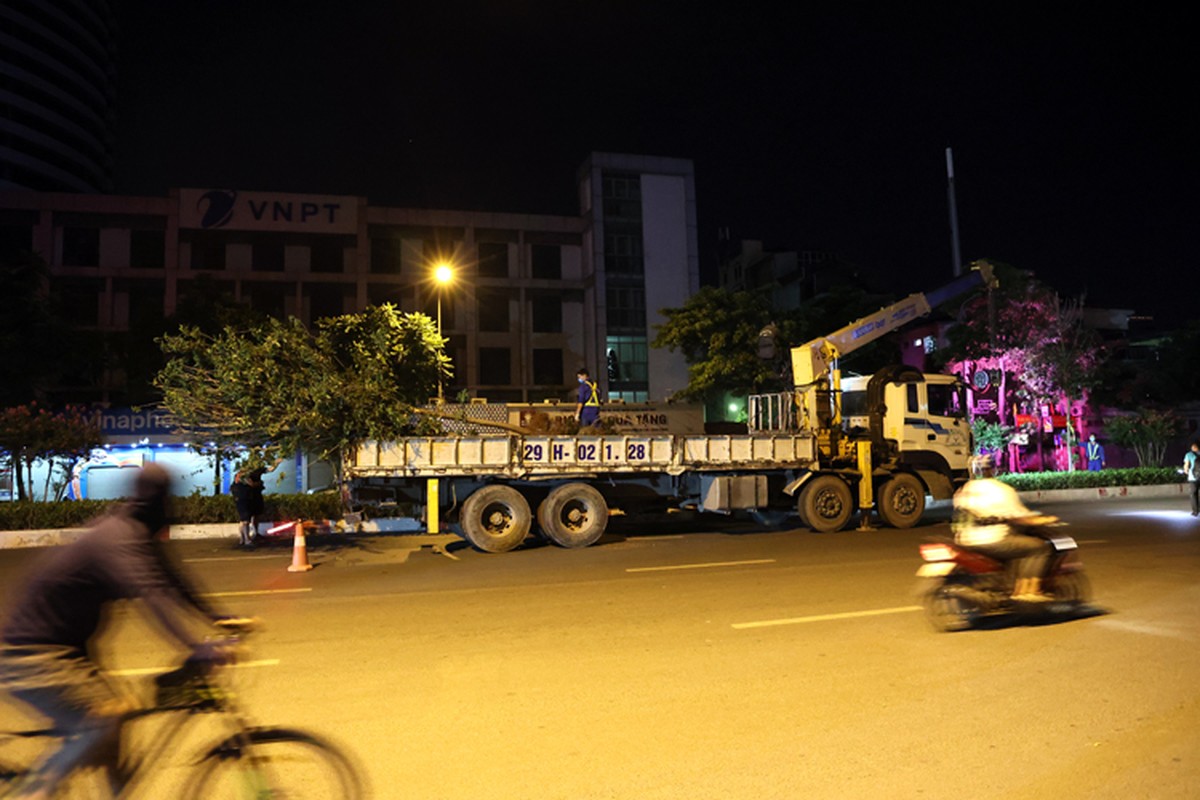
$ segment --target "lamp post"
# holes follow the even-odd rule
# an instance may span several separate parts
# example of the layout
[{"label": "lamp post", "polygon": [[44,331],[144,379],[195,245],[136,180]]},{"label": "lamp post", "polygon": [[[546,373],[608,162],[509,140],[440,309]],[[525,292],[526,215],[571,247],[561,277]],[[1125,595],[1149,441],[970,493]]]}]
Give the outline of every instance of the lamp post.
[{"label": "lamp post", "polygon": [[[454,275],[452,267],[447,263],[443,262],[436,266],[434,272],[434,278],[437,285],[437,331],[440,339],[442,337],[442,295],[446,286],[453,281]],[[438,380],[438,405],[442,404],[444,399],[443,394],[443,380],[439,367]]]}]

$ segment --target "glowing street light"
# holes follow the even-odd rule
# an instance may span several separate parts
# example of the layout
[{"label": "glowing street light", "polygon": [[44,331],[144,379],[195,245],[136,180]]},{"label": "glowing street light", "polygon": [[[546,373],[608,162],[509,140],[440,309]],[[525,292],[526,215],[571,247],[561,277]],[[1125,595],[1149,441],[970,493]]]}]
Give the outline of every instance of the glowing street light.
[{"label": "glowing street light", "polygon": [[[434,267],[434,279],[437,286],[437,330],[439,338],[442,338],[442,297],[444,290],[454,279],[454,271],[451,265],[445,262],[441,262]],[[443,403],[443,379],[439,368],[438,381],[438,401],[439,405]]]}]

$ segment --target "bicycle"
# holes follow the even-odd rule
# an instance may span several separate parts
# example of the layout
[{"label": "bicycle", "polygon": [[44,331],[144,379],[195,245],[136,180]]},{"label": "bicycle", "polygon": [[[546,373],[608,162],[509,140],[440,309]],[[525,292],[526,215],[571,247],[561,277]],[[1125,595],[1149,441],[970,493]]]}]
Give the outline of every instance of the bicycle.
[{"label": "bicycle", "polygon": [[[348,754],[324,737],[295,728],[256,725],[239,704],[221,667],[198,668],[186,662],[181,668],[157,677],[155,703],[121,715],[126,722],[160,715],[168,718],[158,735],[144,743],[124,735],[123,743],[128,751],[122,761],[127,780],[115,796],[97,770],[76,770],[55,795],[64,798],[137,798],[139,789],[147,785],[174,741],[182,741],[184,733],[204,717],[215,719],[225,728],[224,734],[189,757],[181,797],[208,800],[297,800],[356,800],[367,797],[360,771]],[[63,731],[46,729],[0,732],[0,799],[19,788],[33,762],[5,763],[4,752],[19,742],[62,739]],[[227,639],[222,643],[242,640],[245,630],[240,636]]]}]

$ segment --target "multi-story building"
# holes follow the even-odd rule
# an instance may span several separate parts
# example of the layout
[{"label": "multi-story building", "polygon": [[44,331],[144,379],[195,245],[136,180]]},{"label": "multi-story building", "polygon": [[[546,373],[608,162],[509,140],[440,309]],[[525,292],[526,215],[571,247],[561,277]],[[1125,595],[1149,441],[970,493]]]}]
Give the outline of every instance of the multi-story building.
[{"label": "multi-story building", "polygon": [[[682,356],[650,347],[660,308],[679,306],[699,287],[693,168],[687,160],[593,153],[579,172],[581,215],[561,216],[378,207],[361,197],[198,188],[172,189],[164,198],[0,190],[0,243],[8,254],[29,248],[48,262],[52,285],[72,323],[98,331],[124,331],[170,316],[195,293],[216,291],[266,314],[297,317],[306,323],[385,302],[440,318],[456,374],[446,393],[450,399],[461,390],[494,401],[527,402],[566,397],[577,367],[588,366],[608,398],[630,402],[661,401],[687,384]],[[446,286],[432,281],[435,266],[448,263],[455,276]],[[116,386],[81,392],[78,401],[105,401]]]},{"label": "multi-story building", "polygon": [[115,21],[108,0],[21,0],[0,4],[0,190],[13,188],[68,192],[96,192],[108,190],[110,184],[113,110],[115,94]]}]

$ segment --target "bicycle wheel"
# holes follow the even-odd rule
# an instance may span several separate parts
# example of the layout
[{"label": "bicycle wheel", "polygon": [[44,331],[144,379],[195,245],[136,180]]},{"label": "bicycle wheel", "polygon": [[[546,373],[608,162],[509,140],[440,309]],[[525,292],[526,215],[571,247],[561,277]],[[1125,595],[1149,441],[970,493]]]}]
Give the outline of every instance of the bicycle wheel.
[{"label": "bicycle wheel", "polygon": [[261,728],[247,731],[244,737],[233,736],[210,749],[201,762],[199,776],[191,788],[194,800],[300,800],[357,800],[366,796],[358,772],[348,757],[328,740],[297,730],[278,728]]}]

